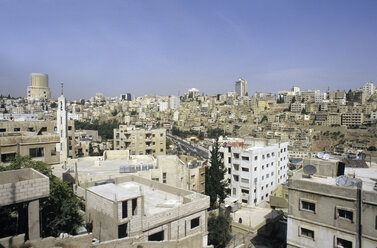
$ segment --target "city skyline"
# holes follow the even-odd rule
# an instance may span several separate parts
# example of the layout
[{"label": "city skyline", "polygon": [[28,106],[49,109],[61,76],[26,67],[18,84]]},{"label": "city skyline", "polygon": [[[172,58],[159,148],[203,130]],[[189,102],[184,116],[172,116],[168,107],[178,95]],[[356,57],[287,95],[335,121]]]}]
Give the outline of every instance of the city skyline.
[{"label": "city skyline", "polygon": [[190,88],[194,87],[209,95],[234,91],[234,83],[240,77],[247,79],[249,96],[256,92],[275,92],[297,86],[302,89],[345,90],[357,88],[369,81],[376,81],[375,67],[377,60],[377,33],[375,29],[377,18],[374,13],[377,8],[376,1],[353,2],[349,1],[321,1],[311,2],[295,1],[273,2],[239,1],[230,3],[222,1],[216,3],[196,1],[185,2],[121,1],[102,2],[98,1],[53,1],[0,1],[0,25],[2,32],[0,54],[0,76],[1,94],[25,97],[30,73],[47,73],[53,98],[57,98],[60,92],[60,81],[64,82],[66,95],[70,99],[87,98],[101,92],[108,96],[116,96],[129,92],[133,95],[182,95]]}]

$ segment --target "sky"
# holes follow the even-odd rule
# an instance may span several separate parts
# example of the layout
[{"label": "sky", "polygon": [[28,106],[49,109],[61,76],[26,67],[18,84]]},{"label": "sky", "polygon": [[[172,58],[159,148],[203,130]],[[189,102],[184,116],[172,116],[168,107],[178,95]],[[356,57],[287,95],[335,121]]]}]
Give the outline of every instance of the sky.
[{"label": "sky", "polygon": [[188,0],[25,0],[0,0],[0,94],[25,97],[31,72],[49,74],[49,83],[54,99],[60,94],[60,82],[64,82],[64,95],[69,99],[89,98],[99,92],[107,96],[116,96],[127,93],[137,96],[148,94],[157,95],[183,95],[190,88],[198,88],[201,93],[210,95],[234,91],[234,82],[240,77],[247,79],[249,96],[256,92],[276,92],[280,90],[290,90],[293,85],[302,89],[343,90],[355,89],[370,81],[377,83],[377,0],[354,1],[342,0],[259,0],[232,1]]}]

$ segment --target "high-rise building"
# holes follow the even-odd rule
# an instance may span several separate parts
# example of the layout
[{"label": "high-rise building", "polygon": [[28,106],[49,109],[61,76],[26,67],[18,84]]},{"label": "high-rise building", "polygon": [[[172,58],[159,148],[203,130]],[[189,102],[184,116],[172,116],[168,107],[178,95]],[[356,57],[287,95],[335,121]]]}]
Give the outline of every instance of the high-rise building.
[{"label": "high-rise building", "polygon": [[375,93],[376,89],[376,86],[371,82],[369,82],[363,85],[362,90],[365,94],[367,100],[368,99]]},{"label": "high-rise building", "polygon": [[27,98],[30,99],[50,99],[51,97],[51,92],[49,87],[48,86],[48,75],[46,74],[36,73],[32,73],[30,76],[30,85],[27,89]]},{"label": "high-rise building", "polygon": [[288,169],[288,142],[277,142],[276,140],[260,139],[253,139],[247,140],[236,138],[228,138],[225,140],[218,141],[223,144],[219,150],[223,157],[224,165],[227,170],[226,179],[228,179],[231,190],[231,196],[235,198],[240,202],[245,203],[251,206],[255,206],[264,201],[268,201],[272,191],[280,184],[286,182]]},{"label": "high-rise building", "polygon": [[238,95],[242,97],[242,96],[246,96],[247,90],[247,81],[244,79],[240,78],[239,80],[235,82],[235,90]]}]

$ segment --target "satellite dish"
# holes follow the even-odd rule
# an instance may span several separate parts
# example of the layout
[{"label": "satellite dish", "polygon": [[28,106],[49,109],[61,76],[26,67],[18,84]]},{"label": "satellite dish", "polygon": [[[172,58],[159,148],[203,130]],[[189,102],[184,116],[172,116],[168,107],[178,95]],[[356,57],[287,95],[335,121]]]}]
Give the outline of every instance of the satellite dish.
[{"label": "satellite dish", "polygon": [[319,158],[323,158],[324,155],[323,152],[318,152],[317,157]]},{"label": "satellite dish", "polygon": [[328,154],[324,154],[323,157],[324,160],[329,160],[330,159],[330,155]]},{"label": "satellite dish", "polygon": [[348,187],[353,185],[353,181],[351,179],[344,175],[343,175],[336,177],[336,185],[339,186]]},{"label": "satellite dish", "polygon": [[307,165],[305,166],[304,166],[303,170],[305,174],[309,175],[309,177],[317,172],[316,167],[312,165]]}]

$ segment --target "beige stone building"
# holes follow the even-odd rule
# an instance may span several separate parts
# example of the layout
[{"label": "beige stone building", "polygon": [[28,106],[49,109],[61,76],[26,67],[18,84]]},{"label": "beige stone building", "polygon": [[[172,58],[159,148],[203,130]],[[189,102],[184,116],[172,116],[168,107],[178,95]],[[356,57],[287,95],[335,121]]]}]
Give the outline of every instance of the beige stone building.
[{"label": "beige stone building", "polygon": [[209,206],[209,197],[198,193],[177,188],[139,177],[130,175],[115,179],[115,184],[111,183],[87,188],[85,193],[86,201],[86,221],[93,224],[93,236],[102,241],[124,238],[130,238],[137,237],[142,241],[173,241],[196,235],[201,239],[202,243],[200,247],[207,246],[207,209]]},{"label": "beige stone building", "polygon": [[[375,228],[377,224],[377,193],[374,187],[375,181],[366,182],[367,177],[362,177],[362,180],[342,175],[344,170],[344,165],[335,161],[328,161],[313,159],[310,163],[315,163],[316,171],[312,176],[307,175],[301,170],[294,174],[289,181],[289,205],[288,216],[287,247],[341,247],[345,248],[368,247],[377,247],[377,236]],[[371,176],[375,173],[366,173]]]},{"label": "beige stone building", "polygon": [[166,129],[154,129],[148,130],[137,128],[134,126],[120,125],[118,129],[114,129],[114,150],[130,150],[130,155],[154,155],[154,156],[166,154]]},{"label": "beige stone building", "polygon": [[348,127],[352,127],[361,126],[364,121],[364,117],[363,113],[344,113],[343,115],[342,113],[341,119],[342,125],[344,125]]},{"label": "beige stone building", "polygon": [[[57,146],[60,142],[60,138],[57,131],[56,121],[25,121],[21,122],[15,121],[10,121],[8,122],[0,122],[0,145],[1,163],[5,163],[9,159],[14,158],[17,154],[23,156],[31,156],[33,159],[42,161],[52,165],[60,162],[60,152],[57,148]],[[73,121],[68,121],[68,142],[69,156],[74,159],[75,155],[74,140],[73,141],[74,133],[74,125]]]}]

